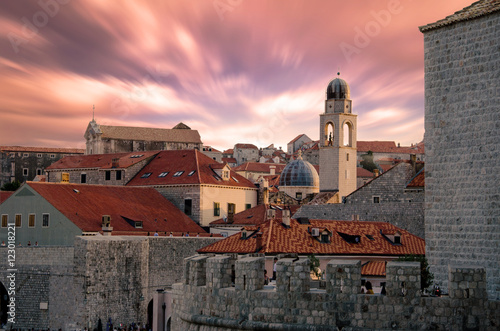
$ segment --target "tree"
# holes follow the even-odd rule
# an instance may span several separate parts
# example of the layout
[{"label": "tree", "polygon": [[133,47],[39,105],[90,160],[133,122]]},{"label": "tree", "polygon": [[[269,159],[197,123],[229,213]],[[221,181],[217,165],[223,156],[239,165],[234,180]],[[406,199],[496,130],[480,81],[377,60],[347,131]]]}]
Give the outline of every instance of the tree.
[{"label": "tree", "polygon": [[18,182],[17,180],[10,183],[5,183],[0,189],[0,190],[5,191],[16,191],[20,186],[19,180]]},{"label": "tree", "polygon": [[374,163],[373,158],[373,152],[371,151],[369,151],[365,154],[361,155],[362,159],[363,159],[360,163],[363,168],[371,172],[372,172],[376,169],[378,169],[378,167],[376,163]]},{"label": "tree", "polygon": [[407,255],[399,257],[397,261],[409,261],[420,262],[421,276],[421,290],[423,290],[431,286],[434,278],[434,274],[429,271],[429,267],[428,262],[424,255],[415,255],[411,254],[413,255]]}]

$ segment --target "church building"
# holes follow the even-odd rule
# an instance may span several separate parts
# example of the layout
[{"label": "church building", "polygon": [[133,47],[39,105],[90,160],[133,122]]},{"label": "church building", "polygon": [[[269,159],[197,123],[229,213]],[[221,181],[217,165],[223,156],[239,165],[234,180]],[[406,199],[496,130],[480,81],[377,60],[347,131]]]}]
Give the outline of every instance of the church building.
[{"label": "church building", "polygon": [[119,153],[139,151],[167,150],[190,149],[196,149],[201,150],[202,146],[202,142],[199,134],[197,130],[193,130],[188,126],[182,123],[178,124],[171,129],[154,128],[111,126],[98,124],[93,118],[89,123],[84,135],[86,142],[86,154],[100,154]]}]

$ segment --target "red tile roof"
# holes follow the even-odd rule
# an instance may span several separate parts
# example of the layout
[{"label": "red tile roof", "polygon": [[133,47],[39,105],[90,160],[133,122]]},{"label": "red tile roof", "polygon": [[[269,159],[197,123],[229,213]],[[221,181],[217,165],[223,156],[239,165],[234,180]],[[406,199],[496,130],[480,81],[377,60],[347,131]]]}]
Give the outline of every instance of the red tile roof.
[{"label": "red tile roof", "polygon": [[269,175],[261,176],[268,181],[269,189],[270,192],[278,192],[279,190],[279,184],[280,176],[279,174],[277,175]]},{"label": "red tile roof", "polygon": [[357,167],[357,177],[370,177],[370,178],[374,177],[374,174],[371,172],[361,167]]},{"label": "red tile roof", "polygon": [[472,19],[486,15],[500,10],[500,1],[496,0],[481,0],[473,3],[469,6],[462,9],[447,17],[436,22],[419,27],[420,31],[423,32],[434,29],[453,24],[457,22],[464,21]]},{"label": "red tile roof", "polygon": [[73,156],[68,156],[63,158],[49,166],[46,170],[65,169],[97,168],[107,169],[112,168],[112,159],[118,159],[118,164],[117,168],[126,168],[157,154],[160,151],[146,151],[142,152],[117,153],[107,154],[97,154]]},{"label": "red tile roof", "polygon": [[[233,219],[233,223],[229,223],[225,222],[223,218],[217,220],[210,223],[210,226],[217,225],[242,226],[255,225],[259,225],[267,221],[267,210],[271,209],[275,210],[276,218],[281,219],[282,215],[283,205],[267,204],[262,204],[235,214]],[[296,205],[289,206],[291,217],[298,210],[300,206]]]},{"label": "red tile roof", "polygon": [[[102,230],[102,215],[110,215],[112,229],[118,234],[123,231],[140,232],[169,231],[204,233],[205,231],[153,188],[147,188],[78,184],[40,183],[29,182],[25,184],[32,188],[83,231],[95,232]],[[143,221],[142,229],[137,229],[126,221]]]},{"label": "red tile roof", "polygon": [[258,147],[254,146],[256,145],[251,144],[247,144],[239,143],[234,146],[234,148],[247,149],[257,149],[258,151]]},{"label": "red tile roof", "polygon": [[233,155],[234,151],[233,149],[228,149],[224,151],[223,150],[223,154],[228,154]]},{"label": "red tile roof", "polygon": [[296,142],[298,140],[303,136],[306,134],[299,134],[296,138],[292,139],[288,144],[292,144]]},{"label": "red tile roof", "polygon": [[425,187],[425,172],[423,168],[415,177],[413,177],[409,184],[408,183],[407,188],[420,188]]},{"label": "red tile roof", "polygon": [[231,157],[232,158],[224,158],[220,159],[222,160],[222,162],[230,164],[237,164],[237,160],[236,159]]},{"label": "red tile roof", "polygon": [[361,274],[364,276],[386,276],[386,262],[384,261],[370,261],[363,265],[361,270]]},{"label": "red tile roof", "polygon": [[[365,255],[396,256],[411,254],[425,255],[425,243],[423,239],[411,234],[407,230],[400,229],[389,223],[379,222],[367,222],[310,220],[310,224],[301,224],[292,218],[289,229],[283,226],[280,220],[269,221],[258,226],[247,227],[247,239],[241,239],[240,233],[234,235],[197,251],[201,253],[250,253],[257,252],[270,254],[289,253],[324,255],[348,255],[361,256]],[[326,229],[332,233],[330,243],[322,243],[308,232],[308,228],[315,228]],[[380,232],[400,231],[401,235],[401,245],[392,244]],[[256,248],[255,232],[262,232],[262,247]],[[349,243],[342,237],[341,232],[345,237],[352,236],[359,236],[359,243]],[[372,236],[373,240],[369,239],[366,235]]]},{"label": "red tile roof", "polygon": [[[206,184],[257,189],[253,183],[242,176],[231,170],[229,180],[223,180],[217,175],[213,169],[218,165],[223,166],[221,163],[217,163],[211,158],[196,150],[170,150],[159,152],[126,186],[176,185],[195,184]],[[175,176],[176,173],[180,175]]]},{"label": "red tile roof", "polygon": [[424,153],[424,143],[422,142],[414,145],[410,147],[397,147],[394,141],[357,141],[357,152],[366,152],[371,151],[375,153],[389,153],[412,154],[420,154]]},{"label": "red tile roof", "polygon": [[5,152],[30,152],[49,153],[53,153],[76,154],[84,154],[85,150],[84,149],[68,148],[58,148],[38,147],[34,147],[14,146],[0,146],[0,151]]},{"label": "red tile roof", "polygon": [[251,162],[247,162],[233,168],[234,171],[244,171],[257,172],[270,173],[270,170],[273,165],[275,168],[275,173],[281,173],[286,166],[286,164],[270,163]]},{"label": "red tile roof", "polygon": [[10,197],[14,192],[15,191],[0,191],[0,204],[2,203]]}]

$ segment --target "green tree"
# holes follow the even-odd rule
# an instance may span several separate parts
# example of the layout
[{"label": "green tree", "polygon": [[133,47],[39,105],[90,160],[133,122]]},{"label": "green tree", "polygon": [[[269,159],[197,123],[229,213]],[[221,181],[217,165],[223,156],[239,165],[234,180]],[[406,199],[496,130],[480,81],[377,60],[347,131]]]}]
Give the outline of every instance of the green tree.
[{"label": "green tree", "polygon": [[369,151],[365,154],[361,155],[362,159],[363,159],[360,163],[363,168],[371,172],[372,172],[379,167],[377,165],[373,160],[373,152],[371,151]]},{"label": "green tree", "polygon": [[19,180],[18,182],[17,180],[10,183],[5,183],[0,189],[0,190],[5,191],[16,191],[20,186]]},{"label": "green tree", "polygon": [[434,274],[429,271],[429,267],[428,262],[425,256],[423,255],[415,255],[411,254],[413,255],[407,255],[399,257],[397,261],[409,261],[420,262],[421,276],[421,290],[423,290],[431,286],[434,278]]}]

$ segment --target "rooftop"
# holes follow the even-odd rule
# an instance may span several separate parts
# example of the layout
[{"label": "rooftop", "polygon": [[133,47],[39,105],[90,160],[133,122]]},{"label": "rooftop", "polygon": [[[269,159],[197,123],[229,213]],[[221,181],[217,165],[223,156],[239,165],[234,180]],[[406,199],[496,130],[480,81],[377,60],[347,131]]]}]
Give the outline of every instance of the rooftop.
[{"label": "rooftop", "polygon": [[49,153],[53,153],[76,154],[84,154],[85,150],[84,149],[70,148],[61,148],[39,147],[35,147],[15,146],[0,146],[0,151],[3,152],[30,152]]},{"label": "rooftop", "polygon": [[[87,155],[67,156],[59,160],[48,167],[47,170],[66,169],[97,168],[106,169],[114,168],[127,168],[139,162],[155,155],[160,152],[156,151],[146,151],[142,152],[117,153],[109,154],[95,154]],[[117,160],[117,163],[113,164],[113,160]]]},{"label": "rooftop", "polygon": [[126,140],[155,141],[182,142],[201,143],[201,139],[197,130],[192,130],[188,127],[180,124],[172,129],[154,128],[134,127],[116,126],[98,125],[102,133],[102,138],[122,139]]},{"label": "rooftop", "polygon": [[[267,210],[275,210],[275,218],[281,219],[283,209],[286,207],[282,205],[270,204],[262,204],[238,213],[233,216],[233,222],[229,224],[222,218],[219,219],[210,223],[210,226],[219,225],[225,225],[238,226],[259,225],[267,221]],[[297,205],[287,206],[292,216],[297,211],[300,206]]]}]

